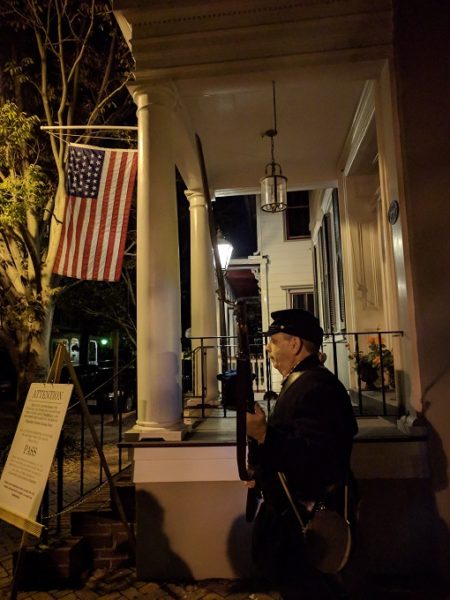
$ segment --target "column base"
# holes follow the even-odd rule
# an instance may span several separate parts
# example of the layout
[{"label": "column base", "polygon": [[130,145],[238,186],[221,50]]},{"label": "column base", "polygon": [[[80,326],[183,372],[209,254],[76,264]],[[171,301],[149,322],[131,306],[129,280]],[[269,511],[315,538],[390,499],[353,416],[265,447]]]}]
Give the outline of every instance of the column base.
[{"label": "column base", "polygon": [[124,441],[130,442],[148,440],[178,441],[182,441],[188,432],[188,428],[181,422],[175,426],[166,428],[164,427],[135,425],[129,430],[124,433],[123,437]]},{"label": "column base", "polygon": [[[201,407],[202,401],[201,396],[192,396],[187,399],[184,404],[185,408],[197,408]],[[215,397],[205,399],[205,408],[217,408],[221,406],[221,403],[217,396],[213,396]]]}]

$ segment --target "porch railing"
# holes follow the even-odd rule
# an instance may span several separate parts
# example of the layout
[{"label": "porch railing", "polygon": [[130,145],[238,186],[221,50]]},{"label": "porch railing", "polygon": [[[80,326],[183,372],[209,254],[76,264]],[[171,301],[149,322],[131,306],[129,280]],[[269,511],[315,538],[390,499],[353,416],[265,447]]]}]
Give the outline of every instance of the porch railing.
[{"label": "porch railing", "polygon": [[[327,356],[325,365],[338,376],[348,391],[356,414],[362,416],[401,416],[404,411],[404,400],[401,393],[402,362],[401,364],[403,331],[366,331],[362,332],[325,333],[322,350]],[[59,444],[56,458],[42,506],[41,518],[48,528],[59,530],[61,524],[61,515],[88,493],[107,483],[104,473],[82,413],[74,402],[69,408]],[[207,379],[205,375],[208,363],[214,357],[216,374],[222,373],[223,364],[219,337],[189,339],[193,348],[192,352],[184,339],[185,355],[183,361],[183,381],[184,399],[196,399],[204,417],[207,406]],[[116,475],[129,466],[129,458],[119,443],[123,440],[124,429],[134,423],[135,412],[124,413],[120,404],[117,419],[102,410],[92,415],[98,435],[112,475]],[[265,350],[266,340],[260,335],[250,339],[250,355],[254,376],[253,386],[257,399],[262,399],[267,392],[279,392],[280,379],[273,370]],[[237,337],[227,337],[226,342],[226,366],[232,375],[236,365]],[[101,394],[101,387],[94,390],[84,390],[88,404],[95,394]],[[197,376],[201,376],[200,393],[197,397],[195,392]],[[224,394],[223,382],[218,381],[219,402]],[[215,411],[214,416],[227,416],[227,410],[221,403],[223,410]],[[371,373],[366,369],[368,363],[372,367]],[[108,380],[103,386],[112,384]],[[120,381],[121,371],[117,375]]]},{"label": "porch railing", "polygon": [[[325,333],[322,352],[326,357],[325,366],[337,375],[348,391],[356,414],[363,416],[401,416],[404,411],[404,400],[401,394],[401,376],[403,371],[401,361],[403,332],[398,330],[384,331],[375,330],[334,333]],[[208,395],[207,376],[208,369],[215,369],[217,373],[224,375],[223,355],[226,356],[226,369],[230,378],[235,371],[237,349],[237,337],[201,337],[182,340],[185,349],[183,363],[183,389],[185,401],[190,400],[189,405],[194,407],[193,399],[197,400],[204,417],[204,411],[208,406],[206,399]],[[270,360],[265,350],[266,342],[265,336],[252,336],[249,341],[252,370],[254,375],[253,390],[262,397],[266,392],[279,392],[281,379],[271,366]],[[219,400],[223,400],[226,393],[227,378],[223,377],[219,384]],[[222,339],[226,339],[225,350],[219,346]],[[226,410],[226,403],[222,402],[222,407]]]}]

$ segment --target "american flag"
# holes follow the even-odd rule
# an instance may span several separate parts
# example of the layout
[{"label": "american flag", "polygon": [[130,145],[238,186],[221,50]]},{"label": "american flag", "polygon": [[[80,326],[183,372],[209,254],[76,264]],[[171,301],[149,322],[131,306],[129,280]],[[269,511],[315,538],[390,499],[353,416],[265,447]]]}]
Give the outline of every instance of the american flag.
[{"label": "american flag", "polygon": [[69,148],[66,177],[67,198],[61,236],[53,271],[58,274],[85,280],[112,281],[119,280],[122,266],[131,200],[137,171],[137,150],[127,150],[104,149],[73,144]]}]

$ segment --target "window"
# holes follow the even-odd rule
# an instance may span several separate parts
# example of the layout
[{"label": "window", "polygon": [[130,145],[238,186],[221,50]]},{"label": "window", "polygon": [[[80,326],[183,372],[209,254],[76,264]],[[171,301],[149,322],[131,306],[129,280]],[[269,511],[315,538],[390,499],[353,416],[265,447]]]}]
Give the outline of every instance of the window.
[{"label": "window", "polygon": [[286,302],[288,308],[298,308],[303,309],[315,314],[315,300],[313,288],[301,286],[294,287],[282,286],[286,290],[287,298],[287,304]]},{"label": "window", "polygon": [[291,308],[298,308],[306,310],[314,314],[314,292],[309,292],[305,293],[291,293]]},{"label": "window", "polygon": [[339,203],[337,190],[335,189],[332,196],[333,206],[334,229],[335,235],[336,263],[338,282],[339,306],[339,310],[340,324],[341,328],[345,328],[345,324],[346,320],[345,315],[345,305],[344,282],[343,267],[342,246],[340,230]]},{"label": "window", "polygon": [[72,365],[76,366],[79,365],[80,359],[80,341],[78,338],[72,337],[70,340],[70,358]]},{"label": "window", "polygon": [[324,297],[326,300],[327,305],[325,309],[328,313],[329,331],[337,331],[336,306],[335,281],[335,264],[333,255],[332,238],[333,240],[331,215],[328,213],[324,215],[323,225],[321,229],[322,234],[323,251],[322,255],[324,263],[323,265],[324,273]]},{"label": "window", "polygon": [[297,239],[306,237],[310,237],[309,223],[310,219],[309,210],[309,191],[296,191],[287,193],[287,208],[284,214],[285,218],[285,222],[286,240]]},{"label": "window", "polygon": [[341,245],[337,190],[333,190],[331,211],[325,214],[318,235],[317,245],[314,249],[315,282],[320,294],[321,311],[325,332],[345,330],[345,304],[342,259],[342,249]]},{"label": "window", "polygon": [[98,350],[97,341],[95,340],[89,340],[88,349],[88,364],[94,364],[94,365],[98,364]]}]

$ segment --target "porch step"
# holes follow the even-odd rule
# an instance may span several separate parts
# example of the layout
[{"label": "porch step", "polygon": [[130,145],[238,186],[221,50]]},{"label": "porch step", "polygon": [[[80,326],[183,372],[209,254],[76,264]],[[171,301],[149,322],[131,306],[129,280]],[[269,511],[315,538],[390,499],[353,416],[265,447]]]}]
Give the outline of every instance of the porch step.
[{"label": "porch step", "polygon": [[[115,512],[111,509],[101,509],[95,510],[80,510],[71,512],[71,531],[72,535],[81,536],[88,544],[92,552],[92,562],[94,568],[99,568],[112,569],[124,566],[128,566],[133,562],[132,555],[129,544],[128,535],[123,523],[116,517]],[[129,527],[133,527],[132,522]]]},{"label": "porch step", "polygon": [[[135,486],[131,479],[131,473],[125,473],[115,478],[115,484],[118,495],[128,523],[136,523],[135,498]],[[117,520],[120,520],[118,510],[110,494],[110,501],[113,514]]]}]

